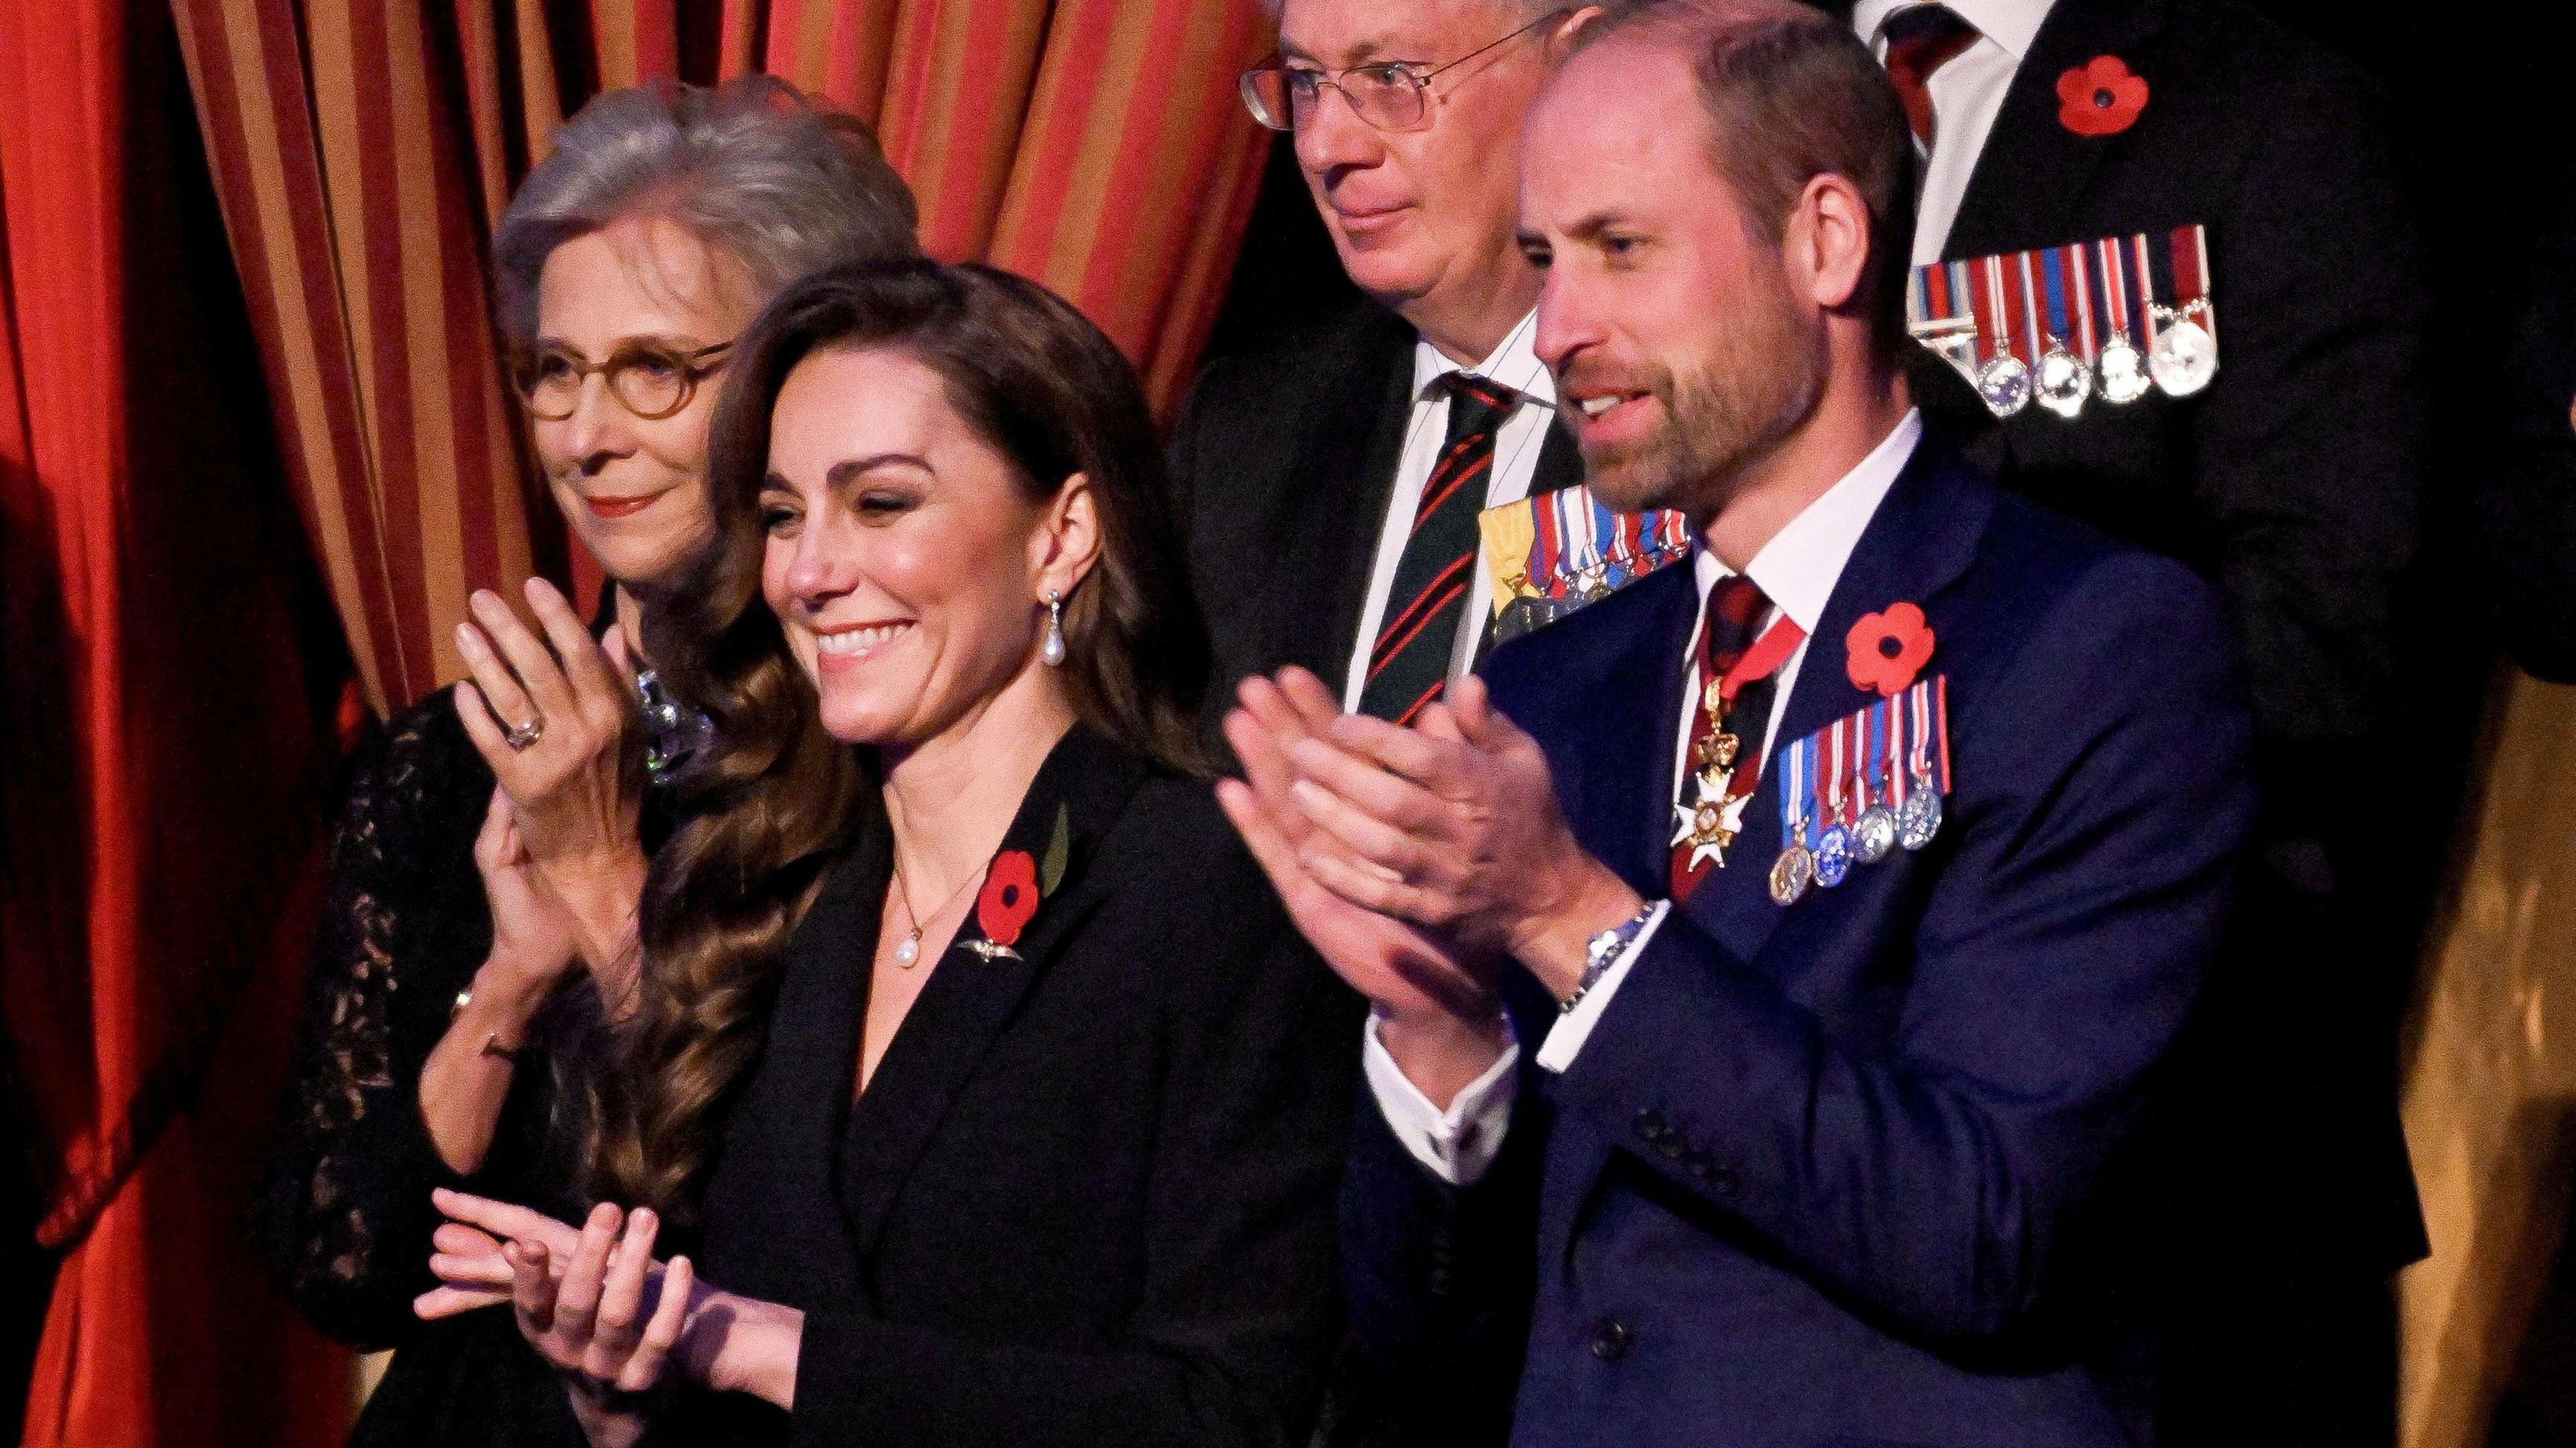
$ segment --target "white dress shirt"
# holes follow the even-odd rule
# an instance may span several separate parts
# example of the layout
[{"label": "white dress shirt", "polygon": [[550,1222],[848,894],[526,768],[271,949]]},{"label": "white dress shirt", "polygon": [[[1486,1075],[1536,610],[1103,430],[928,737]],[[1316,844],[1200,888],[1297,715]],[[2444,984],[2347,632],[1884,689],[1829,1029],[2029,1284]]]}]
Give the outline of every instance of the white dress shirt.
[{"label": "white dress shirt", "polygon": [[[1414,401],[1388,511],[1382,525],[1363,613],[1349,664],[1343,707],[1356,712],[1367,681],[1371,654],[1387,609],[1398,566],[1423,494],[1446,440],[1451,394],[1432,385],[1449,374],[1465,369],[1522,395],[1496,435],[1493,465],[1486,476],[1485,508],[1519,501],[1529,494],[1557,399],[1551,376],[1533,352],[1535,311],[1520,321],[1488,357],[1474,367],[1461,367],[1426,340],[1417,340],[1413,375]],[[1492,581],[1480,552],[1448,671],[1452,681],[1469,671],[1492,614]]]},{"label": "white dress shirt", "polygon": [[[1758,626],[1763,629],[1784,614],[1809,635],[1779,669],[1761,753],[1767,770],[1778,729],[1823,612],[1856,544],[1919,442],[1923,429],[1920,413],[1911,410],[1871,453],[1781,529],[1752,559],[1745,570],[1774,606]],[[1396,1137],[1421,1164],[1452,1184],[1472,1182],[1489,1167],[1508,1128],[1519,1049],[1516,1043],[1442,1112],[1407,1079],[1380,1042],[1374,1016],[1365,1025],[1364,1070],[1373,1094]],[[1567,1069],[1670,909],[1670,901],[1655,901],[1648,922],[1588,993],[1552,1026],[1534,1059],[1540,1068],[1558,1074]],[[1700,683],[1694,659],[1679,699],[1671,796],[1678,799]],[[1711,553],[1701,548],[1694,555],[1702,621],[1713,586],[1732,572]],[[1768,868],[1768,863],[1738,859],[1726,869]]]},{"label": "white dress shirt", "polygon": [[[1922,170],[1913,249],[1914,266],[1940,260],[1951,228],[2002,103],[2054,0],[1944,0],[1948,7],[1979,32],[1979,39],[1933,72],[1926,86],[1932,103],[1934,144]],[[1853,28],[1883,63],[1886,55],[1885,21],[1920,0],[1858,0],[1853,13]]]}]

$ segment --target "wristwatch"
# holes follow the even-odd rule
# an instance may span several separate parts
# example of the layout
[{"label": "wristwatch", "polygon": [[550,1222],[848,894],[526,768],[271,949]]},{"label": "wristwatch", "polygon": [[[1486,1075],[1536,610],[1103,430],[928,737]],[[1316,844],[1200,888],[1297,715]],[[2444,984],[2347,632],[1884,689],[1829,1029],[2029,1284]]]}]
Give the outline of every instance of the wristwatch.
[{"label": "wristwatch", "polygon": [[1587,942],[1585,968],[1573,993],[1560,1002],[1560,1013],[1570,1013],[1589,991],[1593,989],[1663,906],[1663,901],[1647,901],[1637,913],[1619,925],[1593,935]]}]

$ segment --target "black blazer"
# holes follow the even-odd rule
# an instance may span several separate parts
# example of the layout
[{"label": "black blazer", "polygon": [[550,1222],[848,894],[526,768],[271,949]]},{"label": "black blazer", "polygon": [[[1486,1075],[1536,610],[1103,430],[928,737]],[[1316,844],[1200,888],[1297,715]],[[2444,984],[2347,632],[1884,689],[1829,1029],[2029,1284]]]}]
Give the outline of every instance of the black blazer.
[{"label": "black blazer", "polygon": [[[1922,352],[1912,374],[1927,417],[2010,488],[2186,563],[2221,590],[2243,660],[2256,721],[2261,845],[2213,1017],[2247,1076],[2218,1094],[2224,1119],[2248,1129],[2240,1176],[2211,1183],[2211,1206],[2242,1228],[2248,1211],[2280,1214],[2247,1242],[2291,1231],[2316,1258],[2385,1270],[2422,1254],[2425,1244],[2396,1108],[2395,1029],[2413,933],[2381,911],[2410,889],[2387,837],[2446,829],[2447,818],[2396,820],[2366,784],[2396,757],[2397,598],[2416,545],[2428,450],[2426,269],[2380,95],[2362,72],[2233,0],[2057,0],[2010,86],[1944,247],[1953,260],[2202,223],[2207,227],[2221,363],[2215,382],[2195,397],[2092,402],[2071,422],[2035,405],[1998,422],[1952,367]],[[2082,137],[2059,123],[2058,77],[2106,54],[2149,82],[2150,98],[2132,128],[2109,137]]]},{"label": "black blazer", "polygon": [[[1311,669],[1338,694],[1344,686],[1413,405],[1414,328],[1383,306],[1361,299],[1234,357],[1212,360],[1196,382],[1175,426],[1171,446],[1177,513],[1187,538],[1193,584],[1207,618],[1215,653],[1207,706],[1211,724],[1233,705],[1236,683],[1293,663]],[[1542,493],[1581,482],[1583,467],[1570,431],[1554,423],[1538,459],[1531,492]]]},{"label": "black blazer", "polygon": [[729,1112],[704,1200],[702,1269],[712,1283],[806,1311],[793,1424],[752,1399],[695,1397],[676,1440],[932,1445],[1275,1445],[1303,1442],[1338,1328],[1333,1203],[1357,1070],[1361,1005],[1306,948],[1204,785],[1156,773],[1137,757],[1076,728],[1042,766],[1004,843],[1043,861],[1062,820],[1070,864],[1008,956],[984,960],[963,943],[987,938],[970,915],[855,1104],[856,1052],[892,847],[882,806],[873,806],[793,940],[762,1056]]}]

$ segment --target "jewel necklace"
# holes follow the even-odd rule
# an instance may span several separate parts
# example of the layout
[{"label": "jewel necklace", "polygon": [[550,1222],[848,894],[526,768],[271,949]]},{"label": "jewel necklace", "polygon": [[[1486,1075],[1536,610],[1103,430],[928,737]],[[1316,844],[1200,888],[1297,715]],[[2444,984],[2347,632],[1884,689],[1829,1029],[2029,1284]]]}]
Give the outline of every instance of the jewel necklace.
[{"label": "jewel necklace", "polygon": [[[911,925],[906,937],[895,946],[891,956],[899,969],[909,970],[917,964],[926,922],[912,906],[902,864],[898,855],[893,862],[894,883]],[[930,919],[934,919],[954,905],[963,894],[978,883],[984,872],[976,871],[934,910]]]}]

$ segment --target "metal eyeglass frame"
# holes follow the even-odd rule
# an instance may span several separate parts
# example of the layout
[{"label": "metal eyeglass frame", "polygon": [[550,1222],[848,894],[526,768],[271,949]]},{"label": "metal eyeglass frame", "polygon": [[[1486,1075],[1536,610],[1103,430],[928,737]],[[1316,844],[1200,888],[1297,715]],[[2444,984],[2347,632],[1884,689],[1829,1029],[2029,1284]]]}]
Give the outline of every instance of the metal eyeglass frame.
[{"label": "metal eyeglass frame", "polygon": [[[1238,81],[1239,94],[1256,121],[1272,131],[1293,132],[1300,109],[1294,91],[1295,77],[1312,76],[1314,98],[1306,111],[1310,115],[1327,87],[1340,94],[1359,120],[1381,131],[1409,131],[1423,128],[1430,114],[1429,82],[1441,74],[1500,47],[1570,13],[1561,7],[1449,62],[1434,66],[1412,61],[1382,61],[1331,72],[1318,67],[1290,67],[1277,59],[1243,72]],[[1349,76],[1373,74],[1381,77],[1378,90],[1363,89],[1363,93],[1383,98],[1409,94],[1412,113],[1407,119],[1379,118],[1369,113],[1374,101],[1366,103],[1343,83]],[[1260,91],[1264,76],[1280,76],[1281,104],[1287,114],[1275,118]]]}]

